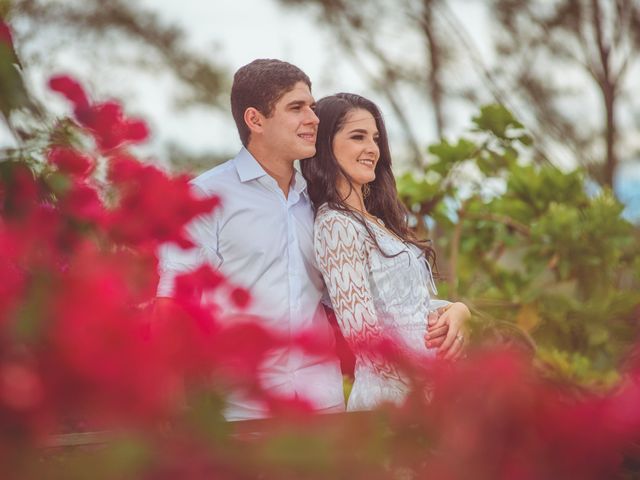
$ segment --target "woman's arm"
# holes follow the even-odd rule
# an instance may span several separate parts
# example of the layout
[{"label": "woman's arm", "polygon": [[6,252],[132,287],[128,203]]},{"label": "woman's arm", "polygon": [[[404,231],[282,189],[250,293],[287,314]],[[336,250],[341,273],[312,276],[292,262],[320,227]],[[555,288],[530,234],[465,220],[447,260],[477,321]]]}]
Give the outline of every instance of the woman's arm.
[{"label": "woman's arm", "polygon": [[397,373],[393,367],[369,350],[383,340],[384,333],[376,315],[369,282],[368,269],[368,259],[364,237],[359,233],[351,220],[343,215],[329,213],[316,221],[314,236],[315,253],[319,268],[325,281],[338,324],[345,338],[356,357],[368,360],[380,373],[397,378]]}]

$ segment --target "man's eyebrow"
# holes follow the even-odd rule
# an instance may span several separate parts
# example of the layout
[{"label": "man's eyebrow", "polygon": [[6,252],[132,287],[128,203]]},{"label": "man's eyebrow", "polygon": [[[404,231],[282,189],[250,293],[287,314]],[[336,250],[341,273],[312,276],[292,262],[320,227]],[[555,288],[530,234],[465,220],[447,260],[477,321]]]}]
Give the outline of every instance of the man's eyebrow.
[{"label": "man's eyebrow", "polygon": [[[287,107],[302,106],[303,106],[309,103],[308,102],[304,100],[293,100],[286,105]],[[315,106],[315,102],[313,102],[309,105],[313,107]]]}]

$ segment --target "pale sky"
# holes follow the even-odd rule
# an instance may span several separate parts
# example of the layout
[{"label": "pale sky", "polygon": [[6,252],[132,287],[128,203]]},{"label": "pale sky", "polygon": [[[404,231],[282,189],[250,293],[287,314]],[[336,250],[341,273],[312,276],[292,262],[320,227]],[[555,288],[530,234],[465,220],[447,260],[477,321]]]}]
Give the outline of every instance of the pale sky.
[{"label": "pale sky", "polygon": [[[350,91],[364,95],[379,103],[386,117],[392,145],[398,151],[403,145],[402,134],[384,100],[368,88],[362,76],[331,40],[329,32],[319,26],[307,12],[283,7],[275,0],[204,1],[200,0],[138,0],[165,18],[167,22],[180,24],[189,35],[189,47],[210,57],[228,68],[230,79],[236,69],[256,58],[278,58],[291,62],[304,70],[314,82],[313,92],[316,98],[341,91]],[[111,94],[123,99],[127,110],[143,116],[149,122],[153,135],[149,150],[161,155],[163,144],[171,140],[194,152],[215,151],[233,153],[241,147],[230,112],[214,112],[204,108],[179,111],[169,100],[176,87],[170,75],[137,73],[133,77],[126,68],[112,68],[113,62],[105,61],[96,66],[88,63],[79,39],[55,50],[54,58],[43,58],[39,69],[32,68],[28,73],[32,89],[51,106],[65,108],[64,103],[46,92],[46,79],[53,73],[68,72],[81,78],[96,96]],[[455,0],[454,5],[459,17],[472,35],[482,37],[484,12],[479,1]],[[414,102],[409,113],[420,141],[425,147],[435,140],[431,113],[424,102]],[[468,106],[451,115],[458,125],[457,135],[468,126],[475,108]],[[104,51],[91,53],[109,58]],[[117,51],[120,46],[114,45],[111,50]],[[36,48],[44,49],[49,45],[41,45]],[[388,42],[395,41],[392,34]],[[461,107],[452,105],[453,110]],[[484,48],[487,55],[490,48]]]},{"label": "pale sky", "polygon": [[[402,136],[387,104],[367,87],[362,77],[346,56],[340,56],[338,47],[332,43],[329,31],[317,25],[308,12],[281,7],[276,0],[237,0],[231,1],[179,0],[138,0],[163,16],[170,23],[177,22],[189,33],[189,47],[206,54],[227,67],[230,75],[239,67],[256,58],[280,58],[301,67],[313,80],[315,98],[341,91],[350,91],[364,95],[379,103],[386,117],[393,148],[397,154],[402,144]],[[230,113],[193,108],[185,112],[177,110],[169,100],[169,93],[176,88],[169,75],[137,74],[133,79],[126,69],[113,68],[107,63],[100,72],[92,71],[77,47],[60,51],[40,69],[28,72],[30,84],[38,96],[64,113],[66,106],[64,102],[46,93],[46,79],[53,73],[70,72],[85,80],[90,90],[100,96],[101,85],[108,85],[110,93],[124,98],[126,110],[143,116],[149,123],[154,135],[148,149],[152,154],[162,156],[162,144],[173,141],[194,152],[218,151],[233,154],[239,149],[240,143]],[[492,62],[484,2],[468,0],[453,0],[452,12],[464,26],[469,39],[487,63]],[[431,121],[431,114],[425,102],[412,102],[410,117],[420,141],[425,147],[436,140]],[[457,137],[469,127],[471,116],[476,113],[477,106],[450,103],[451,137]],[[0,147],[11,143],[6,134],[0,127]],[[478,75],[468,64],[462,73],[471,78]],[[392,31],[388,42],[394,42]]]}]

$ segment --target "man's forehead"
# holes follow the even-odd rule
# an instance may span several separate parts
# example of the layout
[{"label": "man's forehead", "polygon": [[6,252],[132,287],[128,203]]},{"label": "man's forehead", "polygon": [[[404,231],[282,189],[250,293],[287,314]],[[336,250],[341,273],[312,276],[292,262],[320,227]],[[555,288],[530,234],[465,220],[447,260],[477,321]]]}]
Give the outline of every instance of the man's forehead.
[{"label": "man's forehead", "polygon": [[280,98],[277,103],[281,103],[288,104],[294,102],[315,103],[314,99],[307,84],[303,82],[298,82],[289,90],[283,94]]}]

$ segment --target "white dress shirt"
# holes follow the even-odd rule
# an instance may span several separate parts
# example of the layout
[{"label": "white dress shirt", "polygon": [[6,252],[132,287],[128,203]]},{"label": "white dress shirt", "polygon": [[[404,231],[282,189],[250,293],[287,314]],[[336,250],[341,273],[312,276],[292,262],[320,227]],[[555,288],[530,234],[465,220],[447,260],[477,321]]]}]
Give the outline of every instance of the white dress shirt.
[{"label": "white dress shirt", "polygon": [[[223,204],[210,214],[201,216],[189,225],[189,233],[196,247],[186,251],[169,244],[160,248],[160,279],[157,296],[172,296],[174,276],[194,269],[206,262],[217,268],[233,282],[251,290],[252,302],[242,313],[256,315],[264,326],[289,336],[313,328],[316,335],[323,335],[332,342],[332,331],[320,302],[324,289],[322,277],[316,266],[313,245],[313,212],[306,190],[306,181],[296,169],[287,199],[275,180],[265,172],[248,150],[243,147],[235,158],[200,175],[192,181],[194,191],[201,196],[218,195]],[[344,409],[342,378],[339,363],[335,354],[329,358],[310,355],[297,348],[287,348],[270,353],[263,363],[260,377],[264,387],[279,395],[304,397],[318,410],[339,411]],[[263,404],[232,394],[225,415],[229,421],[265,417]],[[225,304],[227,314],[241,313],[233,306]]]}]

